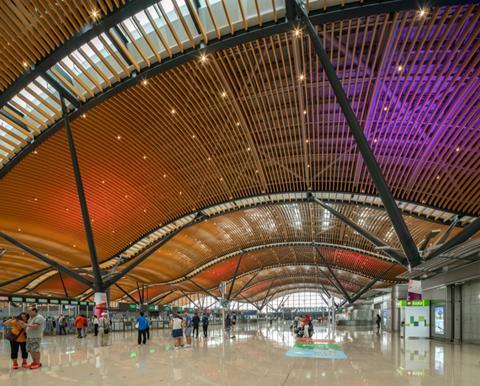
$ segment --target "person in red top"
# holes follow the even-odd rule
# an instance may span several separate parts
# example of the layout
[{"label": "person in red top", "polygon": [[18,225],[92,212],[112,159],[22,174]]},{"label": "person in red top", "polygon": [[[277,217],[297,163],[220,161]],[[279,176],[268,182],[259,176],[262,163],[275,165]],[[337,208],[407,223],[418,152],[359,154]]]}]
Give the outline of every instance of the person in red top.
[{"label": "person in red top", "polygon": [[18,352],[21,348],[22,358],[22,367],[27,368],[28,366],[27,362],[28,354],[26,347],[26,339],[25,323],[27,323],[29,316],[27,313],[23,312],[18,316],[5,321],[5,325],[9,326],[11,328],[10,333],[11,339],[10,339],[12,366],[13,369],[19,369],[18,358]]},{"label": "person in red top", "polygon": [[86,316],[82,314],[83,323],[82,330],[82,337],[87,337],[88,320]]},{"label": "person in red top", "polygon": [[77,338],[82,338],[82,330],[84,325],[84,321],[82,315],[78,314],[74,321],[74,325],[77,330]]}]

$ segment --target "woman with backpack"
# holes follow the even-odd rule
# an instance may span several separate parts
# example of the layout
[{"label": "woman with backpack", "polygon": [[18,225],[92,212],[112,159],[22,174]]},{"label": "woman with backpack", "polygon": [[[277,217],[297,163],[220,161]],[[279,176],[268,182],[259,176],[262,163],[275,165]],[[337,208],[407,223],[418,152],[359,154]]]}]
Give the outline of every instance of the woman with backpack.
[{"label": "woman with backpack", "polygon": [[10,329],[5,338],[10,341],[11,352],[12,366],[13,369],[19,369],[18,358],[18,352],[21,348],[22,358],[22,367],[28,368],[27,360],[28,354],[26,347],[26,339],[25,325],[29,319],[29,315],[23,311],[16,317],[7,320],[4,324],[10,327]]}]

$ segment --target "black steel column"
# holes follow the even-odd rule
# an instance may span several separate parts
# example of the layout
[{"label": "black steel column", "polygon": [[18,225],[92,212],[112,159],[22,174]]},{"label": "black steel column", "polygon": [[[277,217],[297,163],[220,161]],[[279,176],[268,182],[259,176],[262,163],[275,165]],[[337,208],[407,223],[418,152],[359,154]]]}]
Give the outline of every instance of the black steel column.
[{"label": "black steel column", "polygon": [[102,278],[100,268],[98,262],[98,258],[92,229],[90,219],[85,193],[81,176],[80,168],[74,141],[69,120],[68,113],[63,95],[61,93],[60,97],[63,117],[64,119],[64,124],[68,140],[71,159],[75,177],[77,191],[81,208],[83,221],[89,249],[94,279],[95,278],[94,287],[97,292],[105,292],[105,287]]},{"label": "black steel column", "polygon": [[305,25],[310,36],[313,45],[322,65],[340,106],[349,125],[350,129],[364,160],[365,164],[378,191],[379,195],[388,214],[404,251],[409,261],[410,266],[418,265],[421,261],[418,251],[415,244],[385,180],[381,170],[364,134],[335,70],[311,21],[300,3],[295,0],[286,0],[295,3],[297,13]]}]

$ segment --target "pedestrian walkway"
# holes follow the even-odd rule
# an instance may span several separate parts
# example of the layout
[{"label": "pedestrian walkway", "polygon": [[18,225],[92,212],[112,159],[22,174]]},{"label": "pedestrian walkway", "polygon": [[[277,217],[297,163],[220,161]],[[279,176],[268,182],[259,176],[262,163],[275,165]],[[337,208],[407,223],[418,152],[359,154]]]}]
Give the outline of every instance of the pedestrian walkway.
[{"label": "pedestrian walkway", "polygon": [[[289,329],[289,323],[274,323],[272,327],[266,324],[239,324],[236,339],[224,339],[219,326],[212,326],[211,334],[208,339],[193,339],[192,348],[173,350],[170,330],[151,330],[151,338],[146,345],[138,345],[136,332],[112,333],[109,347],[99,347],[95,338],[90,333],[86,339],[78,339],[73,336],[46,337],[42,346],[43,367],[38,370],[11,370],[7,342],[0,342],[0,386],[67,386],[143,386],[179,384],[185,385],[226,385],[230,386],[245,385],[309,385],[347,385],[402,386],[406,385],[439,386],[444,385],[467,386],[475,385],[480,377],[478,362],[480,355],[480,346],[467,344],[459,345],[430,340],[418,341],[411,348],[403,343],[398,336],[385,333],[378,335],[371,330],[337,329],[334,337],[327,327],[316,326],[312,341],[297,341]],[[292,347],[306,351],[324,350],[342,351],[347,355],[346,359],[292,357],[285,355]]]}]

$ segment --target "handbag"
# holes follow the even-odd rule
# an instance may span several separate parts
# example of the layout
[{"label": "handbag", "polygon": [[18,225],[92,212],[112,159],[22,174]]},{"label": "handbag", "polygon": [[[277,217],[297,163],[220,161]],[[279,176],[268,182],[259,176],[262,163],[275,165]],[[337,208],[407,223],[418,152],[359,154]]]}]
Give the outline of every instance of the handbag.
[{"label": "handbag", "polygon": [[19,336],[23,333],[24,329],[22,328],[18,334],[16,335],[11,332],[11,330],[8,330],[5,336],[5,338],[11,342],[16,342]]}]

